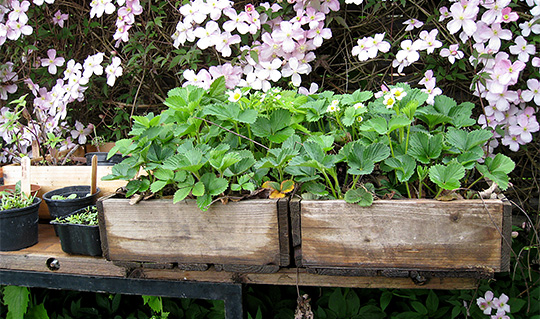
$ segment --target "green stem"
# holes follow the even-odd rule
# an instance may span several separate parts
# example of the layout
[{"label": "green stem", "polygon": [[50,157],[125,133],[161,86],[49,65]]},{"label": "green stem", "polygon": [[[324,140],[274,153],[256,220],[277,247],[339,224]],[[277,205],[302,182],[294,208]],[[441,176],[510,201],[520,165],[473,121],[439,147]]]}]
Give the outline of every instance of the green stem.
[{"label": "green stem", "polygon": [[483,176],[480,176],[480,177],[473,182],[473,183],[468,186],[469,189],[473,187],[472,186],[478,182],[482,179],[483,179]]},{"label": "green stem", "polygon": [[407,190],[408,198],[412,198],[411,195],[411,194],[408,182],[405,182],[406,190]]},{"label": "green stem", "polygon": [[407,131],[406,144],[405,150],[405,154],[407,154],[409,141],[410,133],[410,129],[411,125],[408,125]]},{"label": "green stem", "polygon": [[432,189],[426,184],[422,181],[421,184],[422,184],[432,193],[436,193],[432,190],[434,189]]},{"label": "green stem", "polygon": [[420,181],[419,184],[418,198],[421,199],[422,197],[422,189],[423,181]]},{"label": "green stem", "polygon": [[439,188],[439,190],[436,195],[435,198],[437,198],[443,190],[443,188]]},{"label": "green stem", "polygon": [[324,170],[321,170],[323,174],[323,176],[324,176],[328,186],[331,188],[332,193],[335,199],[336,198],[337,200],[338,196],[336,194],[336,193],[328,176]]},{"label": "green stem", "polygon": [[395,157],[392,145],[392,141],[391,140],[390,135],[391,134],[387,133],[387,137],[388,137],[389,144],[391,151],[392,157]]}]

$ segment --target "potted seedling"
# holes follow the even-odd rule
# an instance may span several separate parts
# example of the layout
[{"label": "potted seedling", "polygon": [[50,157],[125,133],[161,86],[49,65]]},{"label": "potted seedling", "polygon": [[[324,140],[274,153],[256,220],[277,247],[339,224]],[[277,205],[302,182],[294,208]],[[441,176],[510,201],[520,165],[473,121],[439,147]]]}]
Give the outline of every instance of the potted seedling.
[{"label": "potted seedling", "polygon": [[8,251],[19,250],[33,245],[38,242],[38,209],[41,202],[41,199],[30,194],[26,194],[22,191],[20,182],[18,182],[14,189],[9,189],[0,191],[0,251]]},{"label": "potted seedling", "polygon": [[67,253],[94,256],[101,256],[102,254],[101,246],[98,223],[98,216],[96,206],[89,206],[80,209],[68,215],[56,218],[50,222],[54,227],[55,231],[58,235],[61,243],[62,250]]},{"label": "potted seedling", "polygon": [[93,193],[91,193],[91,186],[69,186],[47,192],[42,196],[47,205],[52,218],[62,217],[82,208],[95,204],[97,198],[100,192],[99,188]]}]

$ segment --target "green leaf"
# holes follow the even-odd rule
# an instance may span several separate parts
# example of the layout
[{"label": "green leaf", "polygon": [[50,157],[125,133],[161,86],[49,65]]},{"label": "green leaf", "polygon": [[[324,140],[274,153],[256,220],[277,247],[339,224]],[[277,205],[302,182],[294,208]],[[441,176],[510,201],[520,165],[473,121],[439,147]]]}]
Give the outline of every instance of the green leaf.
[{"label": "green leaf", "polygon": [[167,169],[159,168],[153,171],[155,177],[158,179],[166,181],[169,180],[173,180],[175,176],[174,177],[175,174],[173,170]]},{"label": "green leaf", "polygon": [[384,163],[396,171],[396,176],[400,182],[408,182],[411,177],[416,171],[416,163],[413,157],[406,155],[400,155],[395,157],[390,157],[385,160]]},{"label": "green leaf", "polygon": [[447,166],[440,164],[432,166],[429,170],[429,179],[440,187],[447,190],[453,190],[461,187],[460,180],[464,177],[465,173],[465,168],[459,162],[453,161],[448,164]]},{"label": "green leaf", "polygon": [[226,83],[225,76],[220,76],[220,77],[214,80],[210,86],[208,92],[208,96],[217,98],[222,96],[226,90]]},{"label": "green leaf", "polygon": [[487,130],[481,129],[468,132],[464,130],[450,127],[447,133],[447,139],[450,144],[458,149],[462,152],[469,151],[475,147],[485,144],[489,139],[493,137],[493,133]]},{"label": "green leaf", "polygon": [[153,182],[150,187],[151,192],[155,193],[158,192],[165,187],[168,183],[167,181],[158,180],[154,182]]},{"label": "green leaf", "polygon": [[205,191],[205,187],[203,182],[200,181],[196,183],[191,190],[193,196],[201,196],[203,195]]},{"label": "green leaf", "polygon": [[143,295],[142,297],[144,302],[144,305],[148,304],[153,311],[159,313],[161,313],[163,310],[162,298],[158,296],[147,296]]},{"label": "green leaf", "polygon": [[428,296],[426,302],[426,306],[429,313],[434,313],[438,310],[439,306],[439,300],[437,296],[433,291],[434,290],[429,290]]},{"label": "green leaf", "polygon": [[387,134],[388,132],[388,123],[386,119],[382,117],[376,117],[365,122],[361,125],[359,129],[362,131],[374,131],[382,135]]},{"label": "green leaf", "polygon": [[476,166],[479,172],[485,177],[489,179],[498,185],[501,190],[505,190],[508,188],[509,182],[508,174],[515,168],[515,164],[510,158],[505,155],[501,154],[497,154],[494,158],[487,157],[483,165],[478,163],[477,162]]},{"label": "green leaf", "polygon": [[290,112],[284,109],[279,109],[272,112],[268,118],[261,116],[259,116],[255,122],[251,126],[253,133],[255,136],[267,138],[271,141],[275,143],[281,143],[294,134],[294,129],[290,126],[291,120],[291,116]]},{"label": "green leaf", "polygon": [[216,176],[212,173],[207,173],[202,176],[200,180],[203,184],[204,182],[205,189],[207,193],[208,194],[212,196],[218,195],[222,193],[226,190],[228,186],[228,182],[226,179],[219,177]]},{"label": "green leaf", "polygon": [[345,318],[346,316],[346,301],[341,289],[342,288],[335,288],[334,292],[330,295],[329,299],[328,304],[329,309],[333,311],[341,318]]},{"label": "green leaf", "polygon": [[426,307],[421,303],[417,301],[411,301],[411,305],[414,310],[419,313],[423,315],[427,315],[428,313],[428,311]]},{"label": "green leaf", "polygon": [[3,289],[3,304],[7,305],[9,315],[14,319],[23,319],[28,307],[30,293],[27,287],[9,286],[5,286]]},{"label": "green leaf", "polygon": [[411,124],[411,120],[406,117],[400,116],[396,116],[398,117],[392,117],[388,123],[388,132],[391,132],[397,129],[399,129],[407,126]]},{"label": "green leaf", "polygon": [[173,204],[179,202],[183,200],[190,194],[191,188],[189,185],[183,184],[181,184],[177,186],[180,187],[175,193],[173,197]]},{"label": "green leaf", "polygon": [[348,190],[345,194],[344,199],[347,203],[358,203],[360,206],[364,207],[371,206],[373,202],[373,195],[367,191],[362,187],[358,187],[360,188],[352,189]]},{"label": "green leaf", "polygon": [[431,160],[436,159],[440,156],[443,146],[443,134],[438,134],[434,136],[429,136],[428,134],[421,132],[417,132],[413,134],[410,137],[408,154],[414,157],[415,159],[424,164],[429,164]]},{"label": "green leaf", "polygon": [[355,142],[347,157],[347,162],[350,168],[349,173],[355,175],[363,175],[370,174],[374,168],[374,164],[383,160],[390,156],[390,150],[388,146],[381,143],[377,143],[366,146]]},{"label": "green leaf", "polygon": [[38,305],[37,305],[29,309],[27,314],[26,314],[24,318],[27,319],[49,319],[48,313],[47,312],[43,303]]},{"label": "green leaf", "polygon": [[380,301],[380,306],[383,311],[385,310],[390,303],[392,299],[393,295],[390,291],[385,291],[381,294]]}]

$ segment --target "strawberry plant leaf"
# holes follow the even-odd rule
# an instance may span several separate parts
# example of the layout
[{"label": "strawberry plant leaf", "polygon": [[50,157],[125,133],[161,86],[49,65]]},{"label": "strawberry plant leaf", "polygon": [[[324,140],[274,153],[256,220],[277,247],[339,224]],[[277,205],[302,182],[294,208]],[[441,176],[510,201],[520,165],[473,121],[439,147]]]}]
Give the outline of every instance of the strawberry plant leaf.
[{"label": "strawberry plant leaf", "polygon": [[484,165],[477,163],[476,167],[483,176],[489,179],[498,185],[501,190],[507,190],[509,182],[508,175],[515,167],[515,163],[511,159],[505,155],[501,154],[497,154],[493,159],[489,157],[485,159]]},{"label": "strawberry plant leaf", "polygon": [[373,202],[373,195],[365,189],[362,187],[358,187],[360,188],[352,189],[348,190],[345,194],[344,199],[347,203],[359,203],[357,204],[363,207],[370,206],[371,206]]},{"label": "strawberry plant leaf", "polygon": [[412,156],[406,155],[401,155],[394,157],[390,157],[385,160],[384,163],[396,171],[396,176],[400,182],[408,182],[416,170],[416,162]]},{"label": "strawberry plant leaf", "polygon": [[5,286],[3,289],[3,304],[7,305],[8,311],[12,318],[22,319],[27,311],[28,307],[30,293],[27,287],[11,286]]},{"label": "strawberry plant leaf", "polygon": [[190,194],[191,188],[189,185],[190,184],[182,184],[176,185],[179,187],[177,191],[175,193],[173,197],[173,203],[175,203],[179,202],[183,200]]},{"label": "strawberry plant leaf", "polygon": [[439,158],[442,151],[443,143],[443,134],[438,134],[434,136],[429,136],[428,134],[421,132],[417,132],[413,134],[410,137],[408,154],[412,156],[421,163],[425,164],[429,164],[431,160]]},{"label": "strawberry plant leaf", "polygon": [[428,174],[431,181],[438,185],[440,187],[447,190],[453,190],[461,187],[460,181],[465,175],[465,168],[459,162],[453,161],[446,165],[438,164],[431,167]]},{"label": "strawberry plant leaf", "polygon": [[493,133],[487,130],[482,129],[476,130],[470,132],[460,129],[449,127],[447,134],[447,139],[450,144],[458,149],[462,152],[470,151],[474,148],[484,144],[491,138],[493,137]]}]

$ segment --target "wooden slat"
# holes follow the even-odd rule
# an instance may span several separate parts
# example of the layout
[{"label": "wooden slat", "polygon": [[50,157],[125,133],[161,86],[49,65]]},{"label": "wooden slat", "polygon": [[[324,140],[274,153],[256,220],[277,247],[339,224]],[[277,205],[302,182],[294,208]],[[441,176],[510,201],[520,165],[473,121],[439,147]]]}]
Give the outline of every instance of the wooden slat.
[{"label": "wooden slat", "polygon": [[[90,185],[91,181],[91,166],[31,166],[30,173],[31,183],[41,186],[38,196],[40,197],[45,193],[49,191],[68,186],[85,185]],[[101,196],[113,193],[119,188],[126,185],[127,181],[101,181],[102,177],[111,173],[113,166],[97,166],[97,186],[101,191]],[[22,173],[21,166],[12,165],[8,165],[3,167],[5,185],[14,184],[22,178]],[[39,215],[41,219],[50,219],[46,203],[42,202],[40,206]]]},{"label": "wooden slat", "polygon": [[[4,269],[23,270],[42,272],[51,272],[69,274],[74,274],[96,276],[110,276],[123,277],[125,274],[125,269],[116,266],[103,258],[99,258],[87,256],[71,255],[62,251],[58,237],[55,236],[53,227],[49,225],[39,224],[39,233],[38,244],[22,250],[6,252],[0,252],[0,268]],[[57,260],[58,269],[52,269],[47,266],[52,260]]]},{"label": "wooden slat", "polygon": [[[121,266],[117,266],[103,258],[69,255],[62,252],[59,240],[54,234],[52,226],[39,224],[39,241],[36,245],[20,251],[0,252],[0,269],[33,271],[49,273],[62,273],[92,276],[104,276],[123,277],[128,275],[136,277],[152,279],[205,282],[236,283],[279,285],[296,285],[297,281],[300,286],[335,287],[368,288],[405,288],[440,289],[476,289],[477,280],[470,278],[431,278],[422,285],[418,285],[408,278],[396,278],[363,276],[359,277],[331,276],[312,274],[303,269],[281,269],[276,273],[266,274],[217,271],[212,267],[205,267],[203,271],[198,271],[174,268],[155,267],[147,263],[135,264],[127,267],[140,267],[131,269]],[[51,257],[58,260],[60,266],[59,270],[50,270],[45,264]]]},{"label": "wooden slat", "polygon": [[379,269],[393,268],[398,269],[431,270],[472,270],[485,268],[495,271],[506,271],[501,265],[501,231],[503,227],[503,206],[500,200],[473,200],[445,202],[432,200],[403,200],[377,201],[370,207],[362,207],[340,201],[314,201],[302,200],[301,208],[302,262],[304,266],[316,268],[335,267],[345,267]]},{"label": "wooden slat", "polygon": [[188,263],[201,263],[243,265],[279,265],[281,256],[278,223],[277,200],[254,200],[238,202],[231,202],[226,205],[215,203],[205,213],[197,207],[194,200],[185,201],[175,204],[170,200],[159,200],[143,201],[135,205],[129,205],[129,200],[110,198],[98,202],[104,250],[108,259],[118,261],[142,261]]}]

